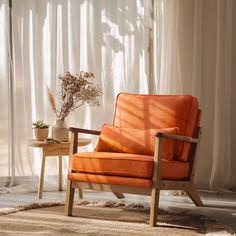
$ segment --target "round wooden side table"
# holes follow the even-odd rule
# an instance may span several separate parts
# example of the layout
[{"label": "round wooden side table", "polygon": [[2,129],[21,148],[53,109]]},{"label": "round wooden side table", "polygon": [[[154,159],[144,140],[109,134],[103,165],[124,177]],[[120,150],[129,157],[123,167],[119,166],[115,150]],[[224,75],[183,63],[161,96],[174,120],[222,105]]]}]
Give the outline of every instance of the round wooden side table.
[{"label": "round wooden side table", "polygon": [[[42,154],[41,171],[39,180],[38,195],[38,196],[41,200],[43,193],[44,175],[45,171],[45,167],[46,157],[57,156],[58,156],[58,164],[59,168],[58,177],[59,182],[58,183],[58,190],[62,192],[62,156],[68,156],[69,154],[69,150],[70,144],[69,142],[51,143],[47,143],[44,141],[40,141],[33,139],[29,141],[29,145],[30,147],[39,148],[42,150]],[[78,146],[85,146],[91,143],[91,140],[87,138],[78,138]]]}]

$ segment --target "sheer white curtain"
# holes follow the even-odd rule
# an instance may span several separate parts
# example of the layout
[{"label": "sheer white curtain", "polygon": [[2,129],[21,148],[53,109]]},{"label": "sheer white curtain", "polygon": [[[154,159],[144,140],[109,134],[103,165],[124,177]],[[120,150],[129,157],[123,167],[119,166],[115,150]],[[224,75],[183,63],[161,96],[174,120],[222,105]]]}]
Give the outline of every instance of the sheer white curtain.
[{"label": "sheer white curtain", "polygon": [[235,80],[236,74],[235,66],[236,58],[236,49],[235,45],[236,33],[236,2],[232,0],[179,0],[175,1],[169,0],[160,0],[155,1],[154,12],[154,71],[153,92],[160,93],[191,94],[195,95],[199,98],[202,111],[202,121],[203,133],[200,148],[196,177],[196,182],[198,186],[218,190],[228,190],[236,187],[236,173],[234,169],[236,165],[236,150],[234,142],[236,138],[235,109],[236,99],[235,92],[236,84]]},{"label": "sheer white curtain", "polygon": [[[101,87],[103,92],[101,106],[97,107],[86,106],[82,107],[72,114],[67,120],[68,125],[89,128],[100,129],[103,123],[112,123],[114,104],[116,96],[121,91],[140,93],[148,93],[149,85],[149,55],[148,50],[150,22],[150,7],[151,1],[138,0],[134,1],[121,0],[117,1],[104,0],[100,1],[94,0],[45,0],[41,1],[35,0],[12,0],[13,22],[13,62],[14,66],[13,87],[13,114],[9,114],[13,117],[14,139],[14,150],[13,155],[15,162],[15,177],[23,176],[38,182],[37,177],[40,171],[40,153],[28,147],[27,143],[32,136],[31,122],[40,118],[52,124],[55,118],[47,100],[46,89],[46,84],[57,94],[59,90],[59,81],[56,77],[65,71],[77,73],[81,70],[90,70],[96,75],[96,83]],[[9,79],[7,75],[8,65],[7,58],[1,57],[1,69],[0,73],[1,91],[8,92],[5,88],[8,84]],[[46,172],[47,176],[55,176],[57,172],[56,158],[48,158]],[[0,30],[7,30],[1,34],[6,38],[0,41],[0,46],[7,57],[9,29],[0,26]],[[8,14],[8,1],[0,1],[0,11]],[[0,133],[1,145],[5,145],[6,139],[9,129],[5,127],[6,138]],[[0,161],[8,160],[7,148],[5,153],[1,153]],[[8,17],[1,14],[1,18],[5,17],[1,22],[1,26],[8,21]],[[8,96],[1,93],[1,103]],[[48,181],[48,183],[56,184],[57,178]],[[31,185],[33,190],[37,190],[37,184]],[[0,170],[6,168],[5,161]],[[3,106],[7,113],[7,106]],[[4,118],[6,122],[9,118]],[[3,82],[5,87],[2,87]]]}]

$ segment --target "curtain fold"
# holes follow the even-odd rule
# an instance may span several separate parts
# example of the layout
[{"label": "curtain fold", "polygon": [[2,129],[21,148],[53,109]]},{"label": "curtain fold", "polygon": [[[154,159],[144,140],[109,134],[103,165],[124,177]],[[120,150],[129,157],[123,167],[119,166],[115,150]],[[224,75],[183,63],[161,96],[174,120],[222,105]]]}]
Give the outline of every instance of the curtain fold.
[{"label": "curtain fold", "polygon": [[155,86],[153,92],[159,93],[176,94],[192,94],[198,97],[202,111],[202,123],[203,131],[199,154],[199,160],[197,165],[196,182],[199,187],[209,188],[216,190],[227,190],[236,187],[236,176],[234,171],[235,159],[235,149],[232,149],[233,141],[236,137],[232,131],[235,130],[235,125],[232,121],[235,102],[236,99],[232,92],[232,85],[236,74],[233,70],[236,54],[233,39],[236,30],[235,21],[235,2],[231,0],[220,1],[202,0],[180,0],[176,1],[166,0],[155,1],[154,30],[154,56],[153,61],[156,68],[154,75]]},{"label": "curtain fold", "polygon": [[9,74],[10,68],[11,58],[10,51],[9,19],[9,8],[7,0],[1,0],[0,3],[0,50],[1,54],[0,61],[0,105],[1,109],[0,116],[1,121],[0,130],[0,162],[1,172],[1,176],[6,177],[11,176],[11,170],[10,166],[11,160],[10,155],[11,157],[11,147],[10,143],[11,135],[9,131],[11,130],[10,123],[10,111],[11,113],[10,106],[10,83],[9,85],[10,72]]}]

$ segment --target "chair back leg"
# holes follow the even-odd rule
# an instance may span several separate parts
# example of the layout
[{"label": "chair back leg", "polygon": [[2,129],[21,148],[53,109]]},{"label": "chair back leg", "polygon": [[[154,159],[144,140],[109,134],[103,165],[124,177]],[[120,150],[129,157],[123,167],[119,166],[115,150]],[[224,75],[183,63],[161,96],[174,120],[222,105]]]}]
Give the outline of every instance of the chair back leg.
[{"label": "chair back leg", "polygon": [[113,193],[118,199],[122,199],[125,198],[125,197],[123,193],[113,192]]},{"label": "chair back leg", "polygon": [[200,198],[198,193],[193,185],[191,187],[186,190],[185,190],[187,194],[194,203],[196,206],[203,206],[203,204]]}]

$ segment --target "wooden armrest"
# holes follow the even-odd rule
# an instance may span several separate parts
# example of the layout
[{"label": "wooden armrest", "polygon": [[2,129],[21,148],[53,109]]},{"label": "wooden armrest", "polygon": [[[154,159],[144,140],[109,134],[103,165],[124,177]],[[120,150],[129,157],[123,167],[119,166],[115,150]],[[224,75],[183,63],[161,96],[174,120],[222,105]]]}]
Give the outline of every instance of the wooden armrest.
[{"label": "wooden armrest", "polygon": [[199,139],[194,138],[186,136],[178,135],[174,134],[170,134],[159,132],[157,132],[156,135],[156,137],[161,138],[165,138],[174,140],[179,141],[189,142],[192,143],[199,143]]},{"label": "wooden armrest", "polygon": [[71,127],[69,127],[69,131],[70,131],[76,134],[79,133],[84,133],[94,135],[100,135],[101,131],[93,130],[79,128]]}]

